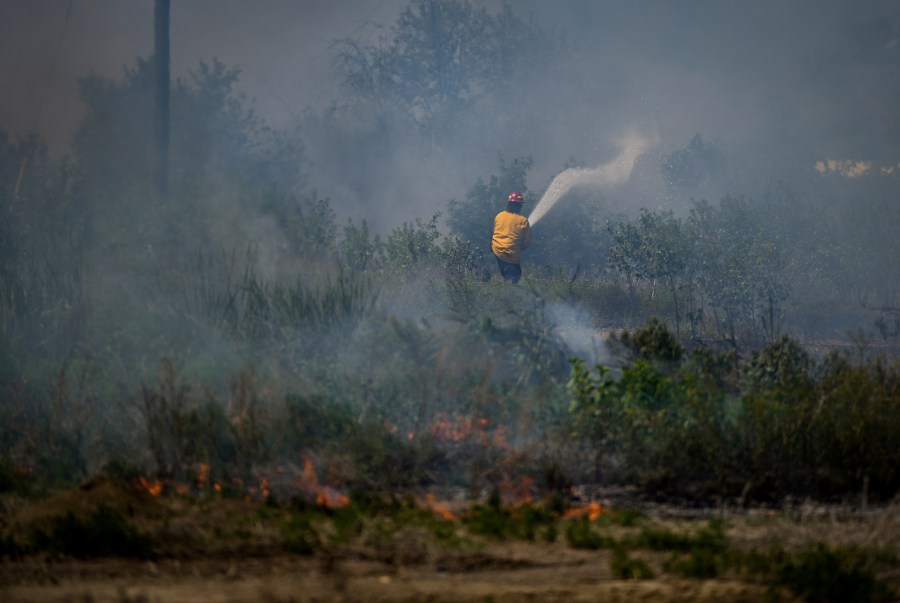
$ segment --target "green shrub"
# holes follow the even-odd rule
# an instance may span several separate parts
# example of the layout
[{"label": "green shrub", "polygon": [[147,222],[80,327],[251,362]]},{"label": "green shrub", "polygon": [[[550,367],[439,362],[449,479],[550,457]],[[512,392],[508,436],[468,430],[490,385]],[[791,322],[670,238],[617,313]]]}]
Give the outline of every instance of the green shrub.
[{"label": "green shrub", "polygon": [[[833,354],[819,366],[796,341],[783,336],[739,364],[735,355],[696,351],[685,361],[659,363],[658,357],[671,358],[670,352],[651,351],[662,345],[633,346],[639,355],[658,359],[652,362],[641,357],[621,369],[619,376],[601,365],[589,371],[581,360],[573,360],[569,383],[571,424],[575,435],[582,437],[592,446],[597,479],[638,485],[656,494],[686,496],[698,500],[724,496],[776,500],[790,494],[831,498],[861,491],[875,499],[888,500],[900,487],[900,462],[891,449],[900,433],[900,362],[880,358],[859,366]],[[636,339],[625,337],[624,341],[658,340],[658,324]]]},{"label": "green shrub", "polygon": [[625,548],[621,546],[614,547],[612,558],[610,562],[610,569],[613,575],[622,579],[636,579],[641,580],[654,578],[654,573],[645,560],[630,558]]},{"label": "green shrub", "polygon": [[544,538],[555,537],[550,527],[554,525],[556,518],[553,514],[539,506],[530,503],[526,503],[515,507],[504,507],[498,493],[494,492],[486,504],[475,504],[465,518],[465,524],[472,533],[498,540],[510,538],[516,538],[534,541],[542,529]]},{"label": "green shrub", "polygon": [[484,253],[480,247],[457,235],[452,234],[444,237],[441,246],[441,251],[448,280],[455,281],[468,277],[484,278]]},{"label": "green shrub", "polygon": [[314,528],[310,519],[306,514],[300,513],[294,513],[281,529],[281,543],[285,550],[292,553],[307,555],[312,554],[316,549],[320,542],[319,536],[317,532]]},{"label": "green shrub", "polygon": [[618,543],[613,537],[602,534],[593,528],[592,524],[587,517],[583,517],[567,522],[565,534],[566,540],[571,547],[585,549],[594,550],[605,548],[612,548],[616,547]]},{"label": "green shrub", "polygon": [[696,547],[689,550],[687,555],[675,556],[665,564],[667,570],[676,572],[683,577],[701,579],[713,579],[722,573],[724,566],[722,558],[713,550],[702,547]]},{"label": "green shrub", "polygon": [[647,519],[647,513],[641,509],[626,507],[616,507],[604,511],[598,521],[604,523],[608,523],[624,527],[636,527]]},{"label": "green shrub", "polygon": [[380,239],[377,234],[371,241],[367,222],[364,218],[358,227],[353,224],[352,220],[348,218],[348,222],[344,229],[344,236],[339,246],[340,261],[351,271],[360,272],[367,270],[380,245]]},{"label": "green shrub", "polygon": [[691,550],[694,544],[694,540],[690,535],[677,533],[664,529],[645,527],[639,533],[632,543],[636,546],[643,547],[658,551],[678,551],[685,552]]},{"label": "green shrub", "polygon": [[885,601],[889,599],[887,591],[863,565],[863,561],[859,554],[852,550],[844,548],[831,548],[819,543],[790,556],[777,570],[775,577],[777,583],[788,588],[809,602],[867,603],[873,601]]},{"label": "green shrub", "polygon": [[668,329],[665,324],[656,317],[651,317],[645,326],[636,330],[632,333],[626,331],[621,334],[620,341],[635,357],[648,361],[657,361],[668,362],[679,361],[683,354],[683,348],[676,338]]},{"label": "green shrub", "polygon": [[285,400],[287,415],[281,426],[284,435],[283,440],[286,450],[292,452],[321,449],[331,442],[345,441],[355,435],[358,429],[352,412],[349,406],[320,395],[302,396],[290,393]]},{"label": "green shrub", "polygon": [[[142,384],[141,390],[142,404],[140,408],[143,415],[149,446],[159,473],[187,483],[195,477],[197,464],[210,464],[215,473],[224,465],[234,465],[237,451],[233,426],[226,416],[221,404],[213,398],[201,399],[193,394],[189,385],[181,379],[173,361],[164,358],[160,377],[155,387],[146,383]],[[216,474],[208,477],[217,479]]]},{"label": "green shrub", "polygon": [[706,579],[717,577],[731,565],[731,553],[728,541],[724,531],[724,523],[720,520],[712,520],[695,534],[678,534],[663,530],[643,529],[635,541],[638,546],[647,546],[653,549],[673,551],[673,555],[665,564],[665,570],[677,573],[684,577]]},{"label": "green shrub", "polygon": [[413,275],[412,269],[424,266],[439,260],[441,252],[437,242],[441,235],[437,228],[437,220],[441,214],[437,213],[428,222],[424,222],[420,219],[416,219],[415,223],[404,223],[399,227],[394,229],[383,241],[379,241],[376,247],[376,253],[380,265],[386,272],[400,274]]},{"label": "green shrub", "polygon": [[393,432],[382,424],[367,422],[354,432],[353,436],[341,445],[353,465],[353,474],[344,476],[344,482],[350,487],[356,490],[372,490],[376,492],[388,492],[400,489],[430,484],[436,474],[446,465],[446,458],[443,451],[437,447],[432,439],[426,435],[412,439]]},{"label": "green shrub", "polygon": [[82,558],[117,556],[146,558],[152,554],[152,539],[132,526],[117,510],[101,505],[85,519],[80,519],[70,512],[53,520],[52,524],[48,531],[36,529],[32,536],[32,541],[36,549],[50,551]]}]

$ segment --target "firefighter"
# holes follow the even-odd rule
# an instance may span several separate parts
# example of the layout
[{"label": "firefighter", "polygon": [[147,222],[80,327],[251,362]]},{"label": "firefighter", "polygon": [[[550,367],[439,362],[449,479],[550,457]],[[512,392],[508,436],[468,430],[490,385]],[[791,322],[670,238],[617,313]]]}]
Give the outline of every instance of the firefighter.
[{"label": "firefighter", "polygon": [[512,192],[508,197],[507,207],[495,217],[491,248],[497,260],[500,272],[505,282],[517,284],[522,275],[521,260],[521,252],[530,245],[532,238],[531,227],[527,218],[521,214],[524,201],[522,194],[518,192]]}]

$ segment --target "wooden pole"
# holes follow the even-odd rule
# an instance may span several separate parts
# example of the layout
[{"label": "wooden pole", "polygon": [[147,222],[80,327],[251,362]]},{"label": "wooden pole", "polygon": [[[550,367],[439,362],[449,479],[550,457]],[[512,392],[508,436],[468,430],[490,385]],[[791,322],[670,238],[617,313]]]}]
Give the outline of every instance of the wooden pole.
[{"label": "wooden pole", "polygon": [[160,200],[165,201],[168,195],[169,164],[170,120],[170,55],[169,30],[170,0],[155,0],[154,25],[154,42],[156,77],[156,121],[157,169],[157,189]]}]

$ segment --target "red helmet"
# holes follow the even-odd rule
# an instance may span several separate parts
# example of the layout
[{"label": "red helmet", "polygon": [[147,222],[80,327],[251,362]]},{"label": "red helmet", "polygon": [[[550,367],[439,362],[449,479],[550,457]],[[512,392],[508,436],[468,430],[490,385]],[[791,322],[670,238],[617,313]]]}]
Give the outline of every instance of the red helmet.
[{"label": "red helmet", "polygon": [[519,192],[513,192],[509,194],[508,201],[514,203],[523,203],[524,201],[523,195]]}]

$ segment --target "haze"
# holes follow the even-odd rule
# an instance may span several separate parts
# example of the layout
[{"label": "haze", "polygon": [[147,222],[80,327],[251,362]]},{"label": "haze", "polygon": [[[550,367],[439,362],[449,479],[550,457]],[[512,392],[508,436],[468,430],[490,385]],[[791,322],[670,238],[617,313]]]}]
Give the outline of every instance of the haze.
[{"label": "haze", "polygon": [[[479,158],[533,156],[536,181],[545,184],[573,157],[589,166],[608,161],[616,152],[612,140],[629,128],[650,126],[658,133],[660,153],[683,147],[695,132],[759,159],[747,181],[776,181],[797,168],[813,169],[815,161],[871,161],[877,166],[898,164],[900,139],[899,6],[895,1],[699,2],[604,2],[569,0],[562,2],[515,2],[514,11],[564,35],[571,47],[563,68],[522,80],[516,96],[539,107],[541,119],[526,132],[509,132],[506,138],[470,141]],[[305,109],[342,101],[335,71],[334,41],[349,38],[368,45],[386,36],[406,3],[400,0],[327,2],[187,0],[173,3],[171,18],[172,77],[182,77],[201,60],[217,59],[241,71],[239,86],[269,125],[278,128],[294,125]],[[83,113],[76,94],[76,79],[93,72],[115,78],[138,58],[152,55],[153,3],[106,0],[73,0],[67,21],[68,0],[7,0],[0,7],[0,126],[15,135],[37,130],[56,154],[64,153]],[[424,170],[443,198],[458,195],[473,175],[468,168],[452,165]],[[342,192],[316,185],[340,203]],[[410,193],[422,195],[423,186],[411,186]],[[494,11],[500,3],[486,3]]]}]

